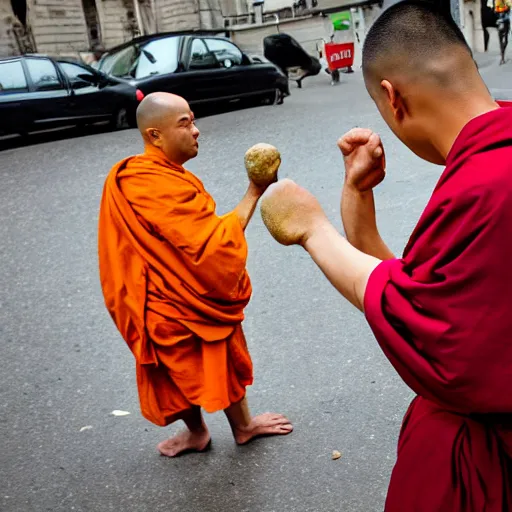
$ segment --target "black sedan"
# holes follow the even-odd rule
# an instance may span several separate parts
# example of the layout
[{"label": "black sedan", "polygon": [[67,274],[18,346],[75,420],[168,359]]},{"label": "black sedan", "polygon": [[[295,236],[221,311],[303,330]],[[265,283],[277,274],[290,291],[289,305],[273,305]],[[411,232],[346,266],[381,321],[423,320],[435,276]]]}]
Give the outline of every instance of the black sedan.
[{"label": "black sedan", "polygon": [[282,103],[284,97],[289,94],[288,80],[281,70],[271,62],[260,62],[247,56],[237,46],[227,39],[208,35],[188,34],[159,34],[150,36],[144,36],[110,50],[102,58],[99,64],[99,69],[108,75],[127,80],[145,94],[159,91],[177,94],[185,98],[192,106],[245,99],[263,100],[269,103]]},{"label": "black sedan", "polygon": [[83,125],[104,121],[108,121],[114,130],[134,124],[136,107],[144,95],[134,87],[126,82],[105,75],[88,66],[71,61],[55,60],[45,56],[35,55],[27,55],[19,57],[0,59],[0,135],[21,134],[58,127],[74,125]]}]

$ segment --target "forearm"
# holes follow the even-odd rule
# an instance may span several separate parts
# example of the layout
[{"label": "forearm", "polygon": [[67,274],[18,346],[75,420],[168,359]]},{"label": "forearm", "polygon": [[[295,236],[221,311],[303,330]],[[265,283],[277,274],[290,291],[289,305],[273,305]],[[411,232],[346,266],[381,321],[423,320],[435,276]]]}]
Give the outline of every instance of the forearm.
[{"label": "forearm", "polygon": [[261,196],[261,191],[251,183],[248,188],[246,193],[243,198],[237,206],[234,211],[238,217],[241,223],[243,229],[245,230],[251,219],[253,215],[257,205],[258,201]]},{"label": "forearm", "polygon": [[345,184],[342,194],[341,209],[342,221],[347,239],[354,247],[367,254],[382,260],[394,258],[393,254],[383,241],[378,231],[376,220],[374,197],[372,190],[360,192]]},{"label": "forearm", "polygon": [[331,283],[343,296],[363,312],[365,290],[370,276],[381,260],[362,252],[351,245],[326,219],[308,239],[304,245],[309,254]]}]

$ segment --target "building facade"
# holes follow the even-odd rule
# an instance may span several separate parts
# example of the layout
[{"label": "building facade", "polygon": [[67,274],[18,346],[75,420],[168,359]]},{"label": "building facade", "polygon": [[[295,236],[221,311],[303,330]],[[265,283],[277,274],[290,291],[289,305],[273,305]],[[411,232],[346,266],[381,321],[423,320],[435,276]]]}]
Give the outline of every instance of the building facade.
[{"label": "building facade", "polygon": [[[0,56],[7,56],[30,52],[77,57],[82,56],[99,44],[107,49],[140,35],[158,32],[199,29],[229,30],[234,41],[250,53],[261,53],[263,37],[277,31],[287,32],[294,37],[311,53],[324,41],[341,35],[332,33],[332,24],[329,17],[336,12],[351,11],[352,29],[351,36],[356,45],[356,61],[368,29],[381,12],[396,0],[135,0],[0,0]],[[487,0],[460,0],[461,26],[470,45],[475,51],[484,51],[487,33],[490,51],[498,51],[498,41],[496,31],[489,19]]]},{"label": "building facade", "polygon": [[[228,25],[232,38],[245,50],[251,53],[261,53],[263,37],[278,32],[285,32],[295,38],[310,54],[322,46],[323,42],[331,40],[352,40],[355,45],[355,67],[360,63],[362,46],[367,32],[375,20],[384,10],[399,0],[265,0],[262,6],[262,24],[255,23],[254,14],[254,0],[223,0],[223,5],[229,5]],[[497,52],[499,48],[497,30],[493,25],[493,16],[487,5],[488,0],[460,0],[460,26],[471,48],[477,52],[486,51],[485,40],[488,39],[488,51]],[[350,12],[351,29],[344,32],[335,32],[330,17],[341,12]]]},{"label": "building facade", "polygon": [[75,56],[80,53],[89,52],[98,44],[108,48],[124,42],[138,35],[159,32],[198,29],[222,29],[224,22],[219,0],[0,0],[0,56],[8,56],[31,52],[53,55],[64,55]]}]

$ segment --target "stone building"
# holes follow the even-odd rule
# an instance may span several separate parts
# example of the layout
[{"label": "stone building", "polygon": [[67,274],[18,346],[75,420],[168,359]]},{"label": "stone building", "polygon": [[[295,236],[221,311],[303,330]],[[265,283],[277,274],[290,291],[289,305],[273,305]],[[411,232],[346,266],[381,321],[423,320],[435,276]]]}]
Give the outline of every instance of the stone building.
[{"label": "stone building", "polygon": [[98,43],[108,48],[124,42],[136,36],[150,33],[197,29],[222,29],[224,22],[220,6],[220,0],[0,0],[0,56],[6,56],[29,52],[35,52],[53,55],[64,55],[75,56],[82,52],[88,52]]},{"label": "stone building", "polygon": [[[256,0],[221,0],[221,4],[232,39],[245,50],[251,53],[261,53],[263,37],[278,32],[286,32],[296,39],[306,50],[313,54],[323,43],[333,37],[332,26],[329,17],[334,13],[346,11],[351,13],[352,29],[349,33],[343,33],[344,37],[348,36],[355,44],[355,58],[356,68],[360,61],[362,46],[367,32],[377,17],[388,7],[399,0],[265,0],[261,3]],[[475,52],[484,52],[485,31],[490,35],[488,50],[496,53],[499,47],[497,31],[493,24],[493,16],[487,6],[488,0],[460,0],[460,25],[469,44]],[[260,12],[258,21],[258,8]]]},{"label": "stone building", "polygon": [[[313,53],[322,41],[331,38],[329,13],[351,10],[353,22],[353,38],[356,44],[356,56],[360,55],[360,51],[366,32],[379,14],[397,0],[36,0],[0,0],[0,57],[30,52],[77,57],[87,53],[98,43],[109,48],[142,34],[183,30],[202,29],[229,30],[233,39],[245,50],[255,53],[261,53],[263,36],[278,31],[286,31]],[[462,28],[468,41],[475,51],[484,51],[484,25],[490,26],[490,51],[497,51],[498,40],[491,22],[486,19],[487,0],[460,0]]]}]

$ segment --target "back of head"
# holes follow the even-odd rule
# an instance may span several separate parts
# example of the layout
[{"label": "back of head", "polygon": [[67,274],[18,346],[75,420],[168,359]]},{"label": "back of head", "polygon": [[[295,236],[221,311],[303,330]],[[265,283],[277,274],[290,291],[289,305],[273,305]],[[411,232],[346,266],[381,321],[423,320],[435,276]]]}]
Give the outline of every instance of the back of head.
[{"label": "back of head", "polygon": [[368,32],[363,49],[363,73],[366,86],[384,120],[399,139],[420,157],[430,162],[443,164],[456,136],[471,119],[496,107],[479,73],[471,51],[447,7],[448,0],[405,0],[387,9],[376,21]]},{"label": "back of head", "polygon": [[[391,75],[413,78],[428,73],[430,78],[438,78],[441,84],[449,78],[443,75],[439,63],[456,54],[474,66],[472,54],[462,33],[445,7],[449,2],[437,2],[425,0],[405,0],[390,7],[376,20],[366,37],[363,50],[363,71],[366,83],[370,87],[384,79],[389,79]],[[456,69],[451,69],[452,78]]]}]

